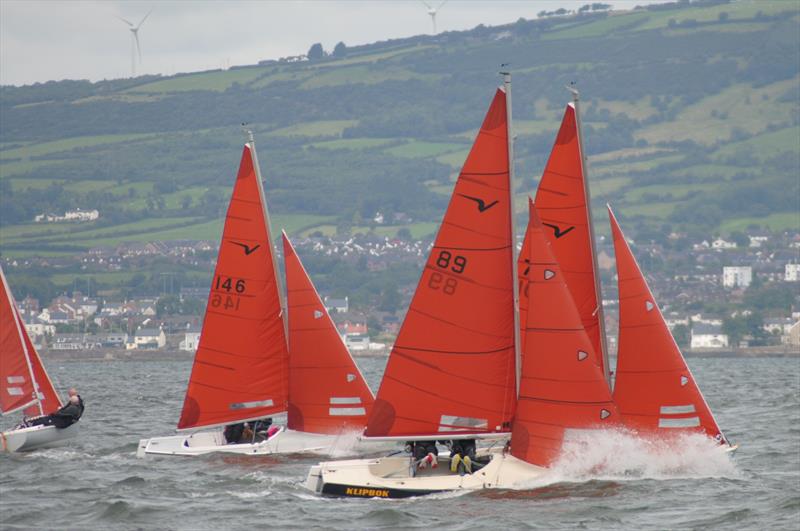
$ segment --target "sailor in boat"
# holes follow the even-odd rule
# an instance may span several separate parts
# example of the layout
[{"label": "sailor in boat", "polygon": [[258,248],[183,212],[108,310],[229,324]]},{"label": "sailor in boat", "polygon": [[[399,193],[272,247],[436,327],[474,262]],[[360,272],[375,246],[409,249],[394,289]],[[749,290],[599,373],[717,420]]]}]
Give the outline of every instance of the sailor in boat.
[{"label": "sailor in boat", "polygon": [[414,462],[419,469],[425,469],[430,465],[431,468],[438,468],[438,449],[436,445],[436,441],[408,441],[405,446],[405,450],[412,455]]},{"label": "sailor in boat", "polygon": [[60,429],[70,426],[78,421],[82,415],[84,408],[82,400],[77,394],[70,396],[66,404],[56,411],[51,414],[23,420],[22,427],[30,427],[39,425],[43,425],[47,426],[52,425]]},{"label": "sailor in boat", "polygon": [[465,473],[471,474],[476,455],[476,443],[475,439],[464,439],[462,440],[452,440],[447,443],[450,448],[450,469],[453,474],[457,472],[462,475]]},{"label": "sailor in boat", "polygon": [[278,426],[273,426],[273,421],[271,417],[248,422],[232,424],[225,427],[223,434],[227,444],[252,444],[262,442],[267,440],[279,430]]}]

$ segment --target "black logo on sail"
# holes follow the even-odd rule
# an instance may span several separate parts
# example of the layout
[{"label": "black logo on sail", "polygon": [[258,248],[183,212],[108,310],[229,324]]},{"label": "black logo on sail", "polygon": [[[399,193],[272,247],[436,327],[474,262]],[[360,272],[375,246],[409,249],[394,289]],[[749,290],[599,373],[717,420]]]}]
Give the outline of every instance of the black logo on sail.
[{"label": "black logo on sail", "polygon": [[558,239],[565,235],[575,228],[573,225],[565,230],[561,230],[561,228],[556,225],[551,224],[547,223],[543,223],[543,225],[547,226],[553,229],[555,237]]},{"label": "black logo on sail", "polygon": [[487,210],[494,206],[494,205],[498,203],[498,199],[487,205],[483,199],[475,197],[464,195],[466,194],[458,194],[463,197],[476,202],[479,212],[482,213]]},{"label": "black logo on sail", "polygon": [[242,243],[232,241],[231,243],[232,243],[243,248],[245,253],[245,255],[249,255],[259,248],[260,244],[257,245],[251,248],[247,245]]}]

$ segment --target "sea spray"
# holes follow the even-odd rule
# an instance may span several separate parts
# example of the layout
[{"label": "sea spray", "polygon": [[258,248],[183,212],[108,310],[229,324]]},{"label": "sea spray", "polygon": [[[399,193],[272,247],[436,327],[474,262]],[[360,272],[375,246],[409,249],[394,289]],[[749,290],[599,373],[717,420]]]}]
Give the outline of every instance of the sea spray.
[{"label": "sea spray", "polygon": [[552,467],[553,474],[563,481],[583,481],[591,479],[662,479],[716,477],[738,477],[738,472],[731,458],[716,441],[700,433],[688,433],[676,434],[669,437],[643,436],[624,430],[587,430],[570,434],[564,442],[562,453]]}]

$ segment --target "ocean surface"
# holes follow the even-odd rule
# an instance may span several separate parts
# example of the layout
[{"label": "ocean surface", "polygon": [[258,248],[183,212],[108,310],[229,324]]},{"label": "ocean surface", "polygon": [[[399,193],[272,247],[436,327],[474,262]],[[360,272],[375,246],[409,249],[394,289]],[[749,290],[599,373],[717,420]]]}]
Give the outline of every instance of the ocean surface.
[{"label": "ocean surface", "polygon": [[[710,451],[702,441],[690,440],[678,455],[662,455],[641,443],[618,434],[603,434],[586,450],[563,460],[548,478],[519,491],[487,491],[398,500],[321,498],[302,487],[309,466],[326,456],[159,458],[136,459],[137,439],[171,434],[177,421],[190,368],[190,361],[163,361],[47,362],[48,369],[60,390],[77,385],[87,404],[78,439],[69,447],[19,455],[0,455],[0,529],[186,529],[190,530],[331,528],[344,530],[388,528],[467,529],[800,529],[800,359],[689,359],[689,363],[723,431],[741,448],[732,460]],[[384,368],[386,358],[360,358],[356,359],[375,390]],[[2,419],[5,428],[13,419]]]}]

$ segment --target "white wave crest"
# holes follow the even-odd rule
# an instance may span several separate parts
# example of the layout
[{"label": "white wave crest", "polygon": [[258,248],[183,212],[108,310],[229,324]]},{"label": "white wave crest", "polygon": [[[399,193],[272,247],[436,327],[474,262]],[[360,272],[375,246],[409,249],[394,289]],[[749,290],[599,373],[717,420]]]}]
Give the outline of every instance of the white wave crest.
[{"label": "white wave crest", "polygon": [[740,477],[738,472],[729,454],[711,438],[699,433],[684,433],[666,437],[644,437],[625,430],[592,430],[572,434],[564,443],[562,454],[552,466],[550,471],[561,481],[585,481],[591,479],[661,479],[727,477]]}]

